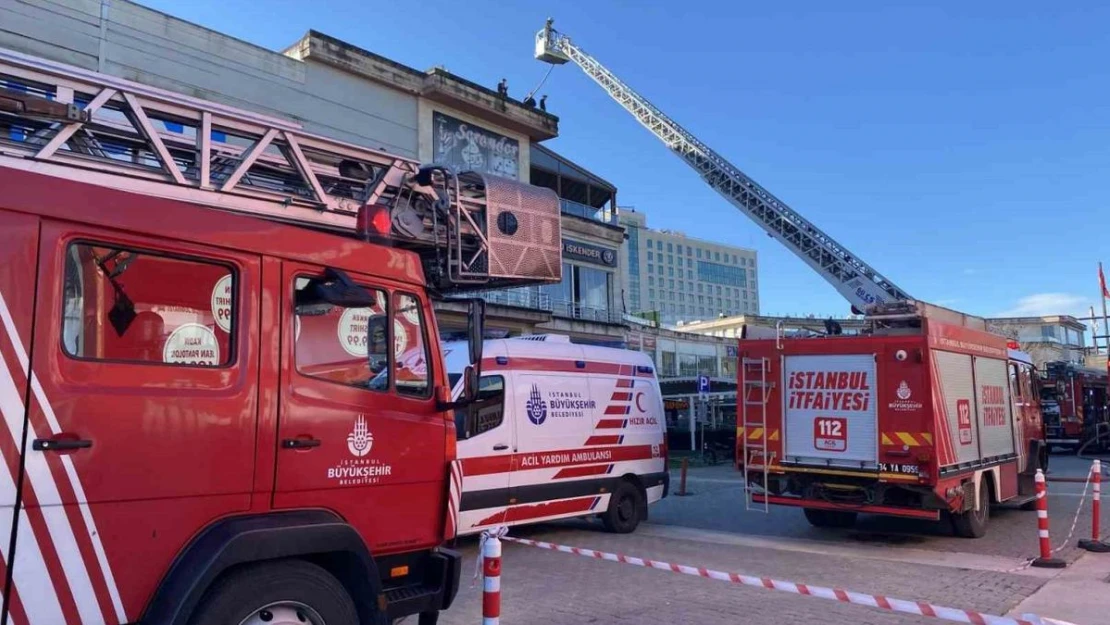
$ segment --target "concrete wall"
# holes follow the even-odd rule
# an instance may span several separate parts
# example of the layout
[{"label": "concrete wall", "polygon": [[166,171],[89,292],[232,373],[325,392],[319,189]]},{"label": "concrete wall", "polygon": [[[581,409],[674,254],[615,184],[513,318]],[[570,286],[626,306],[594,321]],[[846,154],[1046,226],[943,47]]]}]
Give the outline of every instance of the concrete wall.
[{"label": "concrete wall", "polygon": [[379,148],[414,159],[418,152],[417,98],[318,63],[307,63],[123,0],[0,0],[0,46],[241,108],[296,120],[311,132],[368,147]]}]

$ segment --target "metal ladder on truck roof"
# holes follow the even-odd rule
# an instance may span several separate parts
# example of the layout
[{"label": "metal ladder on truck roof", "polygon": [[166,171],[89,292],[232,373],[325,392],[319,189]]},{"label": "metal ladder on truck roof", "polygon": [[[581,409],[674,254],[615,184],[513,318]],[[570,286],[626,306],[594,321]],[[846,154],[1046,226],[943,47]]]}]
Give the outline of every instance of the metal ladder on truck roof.
[{"label": "metal ladder on truck roof", "polygon": [[478,172],[455,172],[441,166],[422,166],[415,160],[305,132],[298,123],[0,48],[0,166],[141,194],[193,203],[211,208],[349,236],[371,231],[375,240],[419,253],[430,286],[446,292],[557,282],[561,279],[561,225],[558,199],[554,191]]},{"label": "metal ladder on truck roof", "polygon": [[[768,381],[768,359],[764,357],[758,358],[743,357],[741,361],[741,427],[738,432],[742,439],[743,461],[743,474],[746,510],[760,510],[765,513],[769,512],[769,503],[765,497],[761,507],[753,501],[752,477],[759,477],[763,492],[767,494],[769,475],[767,420],[767,405],[773,384]],[[762,458],[757,476],[753,470],[751,459],[755,454]]]}]

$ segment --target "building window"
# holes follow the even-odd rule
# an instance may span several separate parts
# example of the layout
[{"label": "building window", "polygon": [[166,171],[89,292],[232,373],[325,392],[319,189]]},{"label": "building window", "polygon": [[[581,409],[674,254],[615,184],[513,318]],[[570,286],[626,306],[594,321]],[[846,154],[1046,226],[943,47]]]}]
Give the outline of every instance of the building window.
[{"label": "building window", "polygon": [[657,240],[656,243],[656,250],[658,251],[662,251],[663,247],[663,242]]},{"label": "building window", "polygon": [[668,272],[668,276],[673,277],[674,275],[674,267],[672,266],[668,266],[667,268]]},{"label": "building window", "polygon": [[687,279],[692,280],[693,280],[693,271],[689,269],[687,271]]},{"label": "building window", "polygon": [[704,295],[700,295],[699,294],[698,299],[699,304],[704,304]]},{"label": "building window", "polygon": [[646,245],[649,250],[652,246],[652,241],[649,237],[647,240],[646,238]]},{"label": "building window", "polygon": [[704,286],[702,283],[698,283],[697,286],[697,292],[699,293],[703,293],[704,291]]},{"label": "building window", "polygon": [[92,244],[72,244],[67,250],[63,298],[63,347],[66,353],[77,358],[123,361],[160,365],[219,367],[232,362],[237,277],[230,267],[212,262],[171,257],[145,251],[128,250]]},{"label": "building window", "polygon": [[657,265],[657,272],[660,276],[664,275],[664,267],[662,264],[658,264],[660,265]]},{"label": "building window", "polygon": [[654,276],[649,276],[649,281],[648,279],[649,286],[654,286]]},{"label": "building window", "polygon": [[[698,279],[706,282],[710,282],[714,284],[741,287],[747,287],[747,270],[736,266],[726,265],[705,261],[699,261],[697,269]],[[754,280],[752,286],[754,289]]]},{"label": "building window", "polygon": [[671,242],[667,242],[666,247],[668,253],[673,253],[673,245]]},{"label": "building window", "polygon": [[647,259],[650,263],[651,262],[654,260],[653,257],[653,252],[649,250],[647,253]]},{"label": "building window", "polygon": [[687,246],[686,250],[686,254],[688,257],[693,255],[693,251],[692,247],[688,246]]},{"label": "building window", "polygon": [[654,304],[654,301],[656,297],[654,288],[649,288],[649,299],[650,303]]},{"label": "building window", "polygon": [[673,255],[668,254],[667,259],[667,263],[673,265],[674,263],[674,259]]},{"label": "building window", "polygon": [[647,266],[647,270],[649,274],[654,272],[654,265],[649,263]]}]

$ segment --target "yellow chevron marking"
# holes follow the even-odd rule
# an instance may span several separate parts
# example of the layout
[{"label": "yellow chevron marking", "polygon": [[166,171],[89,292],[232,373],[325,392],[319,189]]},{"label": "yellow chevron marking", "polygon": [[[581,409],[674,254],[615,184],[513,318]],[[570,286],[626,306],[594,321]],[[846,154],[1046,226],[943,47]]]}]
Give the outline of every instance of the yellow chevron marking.
[{"label": "yellow chevron marking", "polygon": [[909,433],[903,432],[896,432],[897,437],[907,446],[911,446],[911,447],[919,445],[915,438]]},{"label": "yellow chevron marking", "polygon": [[779,434],[780,434],[779,430],[774,430],[772,434],[769,436],[769,440],[772,441],[778,441],[779,439]]},{"label": "yellow chevron marking", "polygon": [[888,435],[885,432],[881,434],[881,441],[883,445],[891,445],[895,444],[893,442]]},{"label": "yellow chevron marking", "polygon": [[745,435],[745,427],[743,426],[738,426],[737,431],[737,435],[740,439],[741,438]]},{"label": "yellow chevron marking", "polygon": [[762,428],[754,427],[748,435],[748,440],[754,440],[759,439],[762,437],[764,429]]},{"label": "yellow chevron marking", "polygon": [[933,443],[933,439],[931,434],[929,433],[921,433],[920,436],[926,443],[927,444],[932,445]]}]

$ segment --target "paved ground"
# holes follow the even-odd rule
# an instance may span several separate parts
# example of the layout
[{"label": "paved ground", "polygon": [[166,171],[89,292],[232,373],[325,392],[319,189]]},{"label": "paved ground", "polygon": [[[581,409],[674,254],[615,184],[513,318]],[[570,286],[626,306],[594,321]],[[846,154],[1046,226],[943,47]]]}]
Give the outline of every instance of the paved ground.
[{"label": "paved ground", "polygon": [[[987,537],[979,540],[958,539],[934,524],[862,517],[858,528],[848,531],[817,530],[808,525],[798,510],[773,508],[769,514],[744,511],[742,491],[730,467],[710,467],[690,472],[691,497],[670,497],[651,508],[651,520],[633,535],[608,535],[595,523],[580,521],[514,529],[512,535],[695,566],[927,602],[996,614],[1035,609],[1051,617],[1055,593],[1044,585],[1057,583],[1058,571],[1020,567],[1025,558],[1036,554],[1035,516],[1032,512],[1001,511],[994,517]],[[506,543],[503,567],[503,623],[518,623],[681,623],[745,625],[785,623],[860,624],[933,623],[937,620],[883,612],[879,610],[602,561]],[[458,604],[442,617],[443,623],[477,623],[481,612],[480,581],[472,585],[470,568],[478,552],[476,539],[459,543],[469,562]],[[1083,484],[1051,484],[1050,509],[1056,543],[1061,542],[1070,526]],[[1089,464],[1067,456],[1053,456],[1052,475],[1082,475]],[[1091,595],[1107,597],[1104,608],[1110,611],[1110,589],[1100,583]],[[1060,555],[1073,563],[1082,554],[1069,545]],[[1077,535],[1089,533],[1089,512],[1082,515]],[[1061,579],[1073,591],[1087,582]],[[1109,517],[1103,532],[1110,534]],[[1093,624],[1100,620],[1075,621]]]}]

